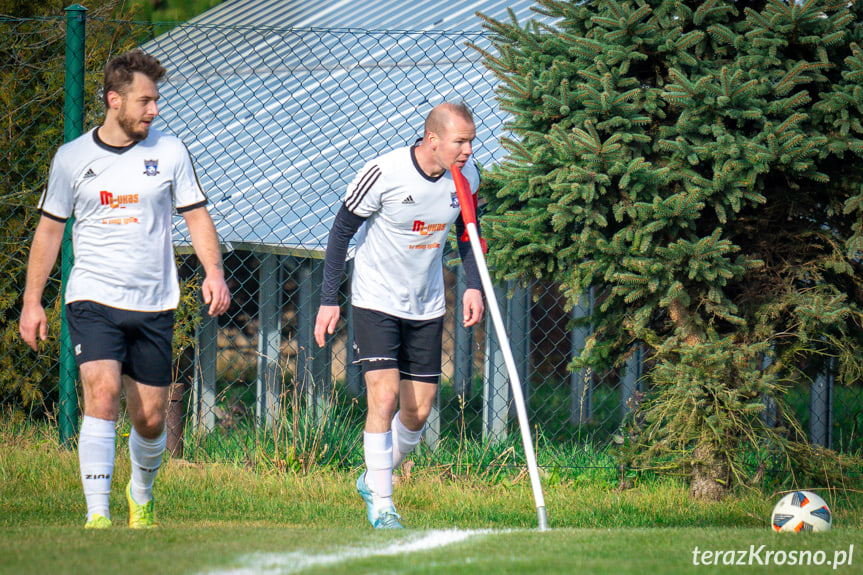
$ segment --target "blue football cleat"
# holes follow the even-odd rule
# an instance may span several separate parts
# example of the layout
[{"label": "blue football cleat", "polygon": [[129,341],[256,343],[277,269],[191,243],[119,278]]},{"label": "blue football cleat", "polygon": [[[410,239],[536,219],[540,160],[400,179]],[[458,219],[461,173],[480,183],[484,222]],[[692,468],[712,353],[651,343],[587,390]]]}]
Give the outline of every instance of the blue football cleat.
[{"label": "blue football cleat", "polygon": [[389,507],[384,509],[380,512],[372,523],[373,527],[376,529],[402,529],[404,528],[401,522],[401,516],[396,511],[395,507]]},{"label": "blue football cleat", "polygon": [[358,492],[366,504],[367,508],[367,517],[370,523],[374,526],[375,520],[375,516],[373,506],[373,498],[371,489],[368,486],[365,481],[366,472],[364,472],[357,478],[356,487]]}]

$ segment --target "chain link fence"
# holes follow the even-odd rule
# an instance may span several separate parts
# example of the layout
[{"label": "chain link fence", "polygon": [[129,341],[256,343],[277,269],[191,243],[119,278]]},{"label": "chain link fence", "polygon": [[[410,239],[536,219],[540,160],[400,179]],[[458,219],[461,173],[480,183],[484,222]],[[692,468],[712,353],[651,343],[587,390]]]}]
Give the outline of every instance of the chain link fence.
[{"label": "chain link fence", "polygon": [[[318,349],[312,337],[328,230],[350,178],[365,160],[393,147],[411,143],[420,136],[423,115],[440,100],[464,99],[476,113],[478,129],[475,157],[486,167],[502,156],[497,141],[507,118],[494,101],[494,80],[468,42],[488,45],[482,34],[152,25],[102,20],[90,13],[86,24],[84,130],[99,124],[103,115],[98,91],[103,63],[110,56],[138,45],[159,57],[170,71],[162,92],[160,128],[180,136],[188,144],[220,235],[233,302],[227,314],[216,320],[203,313],[195,295],[201,276],[179,217],[174,238],[184,288],[175,341],[176,363],[169,415],[169,448],[192,458],[228,453],[240,460],[251,456],[265,434],[292,433],[302,441],[315,441],[309,431],[325,429],[341,444],[329,447],[333,462],[359,462],[358,438],[363,419],[364,389],[358,369],[352,363],[350,306],[347,281],[342,287],[343,319],[326,349]],[[38,216],[35,209],[54,151],[63,141],[65,20],[0,19],[0,96],[3,100],[0,146],[4,166],[0,219],[2,223],[0,397],[5,418],[58,418],[61,400],[59,272],[52,277],[44,298],[52,336],[38,354],[31,353],[16,335],[28,248]],[[642,375],[650,360],[639,347],[618,368],[605,373],[569,372],[568,365],[589,334],[589,328],[573,328],[574,320],[590,312],[591,296],[571,311],[554,283],[501,284],[499,294],[541,459],[544,447],[591,448],[596,466],[610,464],[604,453],[622,422],[646,393]],[[450,247],[445,275],[448,301],[444,340],[444,368],[437,407],[431,417],[424,438],[431,447],[442,441],[517,440],[515,415],[502,355],[490,324],[467,330],[459,324],[463,273]],[[840,386],[827,373],[811,385],[790,390],[788,398],[815,442],[845,450],[860,450],[863,407],[862,385]],[[310,463],[273,455],[288,466]]]}]

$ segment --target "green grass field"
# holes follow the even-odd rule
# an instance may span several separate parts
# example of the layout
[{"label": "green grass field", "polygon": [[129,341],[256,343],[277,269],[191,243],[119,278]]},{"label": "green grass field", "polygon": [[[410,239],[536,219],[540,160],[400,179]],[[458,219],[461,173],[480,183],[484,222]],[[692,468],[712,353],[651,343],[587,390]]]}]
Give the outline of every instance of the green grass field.
[{"label": "green grass field", "polygon": [[[834,511],[834,529],[824,534],[774,534],[767,525],[776,493],[744,492],[718,504],[690,501],[684,484],[669,480],[642,482],[634,489],[619,491],[611,482],[594,479],[549,481],[544,488],[551,530],[539,532],[528,478],[514,474],[494,479],[454,475],[448,466],[414,466],[410,480],[396,487],[395,499],[409,529],[402,532],[373,532],[366,522],[363,504],[353,489],[355,471],[324,469],[307,475],[255,469],[233,464],[197,464],[167,459],[156,483],[159,529],[142,533],[124,527],[127,510],[121,491],[129,476],[128,453],[120,439],[112,493],[113,529],[95,532],[83,530],[84,508],[75,453],[57,447],[49,431],[12,431],[0,424],[0,573],[30,574],[61,573],[101,574],[204,573],[266,574],[295,573],[618,573],[733,573],[742,569],[760,573],[863,573],[863,494],[849,488],[821,492]],[[792,559],[804,566],[779,565]]]}]

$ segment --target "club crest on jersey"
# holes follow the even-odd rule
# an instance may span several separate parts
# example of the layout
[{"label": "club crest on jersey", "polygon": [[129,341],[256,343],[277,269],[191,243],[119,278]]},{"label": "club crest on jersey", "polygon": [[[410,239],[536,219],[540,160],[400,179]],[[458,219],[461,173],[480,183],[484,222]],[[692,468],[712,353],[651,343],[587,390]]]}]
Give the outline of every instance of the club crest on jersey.
[{"label": "club crest on jersey", "polygon": [[455,191],[451,193],[451,207],[454,208],[458,209],[460,206],[457,195],[457,191],[456,193]]},{"label": "club crest on jersey", "polygon": [[143,173],[148,176],[155,176],[159,174],[158,167],[158,159],[150,160],[145,159],[144,162],[145,166],[145,170]]}]

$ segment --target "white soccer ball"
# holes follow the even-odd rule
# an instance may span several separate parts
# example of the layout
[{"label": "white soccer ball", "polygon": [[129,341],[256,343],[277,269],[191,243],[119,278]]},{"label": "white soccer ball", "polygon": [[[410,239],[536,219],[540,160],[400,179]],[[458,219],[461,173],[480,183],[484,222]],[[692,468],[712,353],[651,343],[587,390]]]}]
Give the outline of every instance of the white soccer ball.
[{"label": "white soccer ball", "polygon": [[832,514],[826,503],[820,496],[808,491],[794,491],[783,496],[773,509],[771,520],[772,528],[778,532],[794,532],[809,531],[820,532],[830,530],[832,521]]}]

